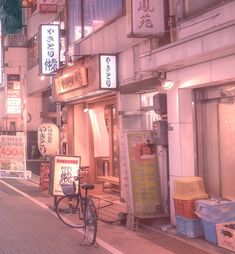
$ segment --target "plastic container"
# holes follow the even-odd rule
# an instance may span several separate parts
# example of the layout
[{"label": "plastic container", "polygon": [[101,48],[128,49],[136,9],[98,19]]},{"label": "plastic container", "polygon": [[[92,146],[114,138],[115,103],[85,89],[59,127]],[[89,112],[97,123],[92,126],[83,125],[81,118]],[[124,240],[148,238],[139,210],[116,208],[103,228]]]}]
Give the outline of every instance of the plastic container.
[{"label": "plastic container", "polygon": [[200,219],[188,219],[178,216],[176,216],[176,226],[177,232],[186,236],[190,238],[195,238],[202,237],[203,235],[203,230],[202,226],[201,221]]},{"label": "plastic container", "polygon": [[235,252],[235,221],[230,221],[232,222],[227,223],[229,222],[218,224],[216,224],[216,231],[217,235],[218,243],[219,246],[232,251]]},{"label": "plastic container", "polygon": [[198,218],[198,217],[195,213],[195,200],[186,200],[174,199],[175,215],[191,219]]},{"label": "plastic container", "polygon": [[187,200],[191,200],[207,198],[208,196],[205,192],[204,185],[201,177],[182,177],[180,178],[176,178],[173,182],[173,197],[174,199]]},{"label": "plastic container", "polygon": [[225,222],[227,220],[231,220],[231,218],[235,218],[235,202],[233,201],[229,201],[210,199],[205,199],[203,200],[196,200],[195,205],[195,209],[196,209],[195,213],[202,219],[206,220],[207,221],[219,223]]},{"label": "plastic container", "polygon": [[214,222],[207,221],[202,219],[202,225],[205,239],[210,242],[213,243],[217,244],[218,240],[217,242],[216,227],[216,223]]},{"label": "plastic container", "polygon": [[196,210],[195,213],[201,218],[202,222],[205,239],[210,242],[217,244],[218,242],[216,231],[216,224],[222,223],[235,220],[235,202],[230,201],[216,200],[211,200],[207,199],[209,200],[197,200],[195,203]]}]

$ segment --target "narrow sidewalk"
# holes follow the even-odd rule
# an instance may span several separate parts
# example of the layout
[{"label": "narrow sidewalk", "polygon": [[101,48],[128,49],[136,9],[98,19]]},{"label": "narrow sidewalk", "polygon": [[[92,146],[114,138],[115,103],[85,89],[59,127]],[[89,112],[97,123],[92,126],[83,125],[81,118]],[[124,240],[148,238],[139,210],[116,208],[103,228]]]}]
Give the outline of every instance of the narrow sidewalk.
[{"label": "narrow sidewalk", "polygon": [[[190,249],[190,254],[231,254],[234,252],[221,248],[214,244],[212,244],[201,238],[192,239],[178,234],[174,227],[170,227],[164,232],[158,228],[154,228],[150,226],[142,224],[139,231],[129,231],[126,227],[100,222],[99,229],[99,237],[106,240],[109,244],[119,246],[120,240],[125,245],[126,243],[126,249],[130,248],[126,239],[130,239],[140,242],[144,240],[149,241],[144,250],[144,253],[148,253],[148,245],[155,245],[155,248],[161,247],[161,251],[165,249],[171,252],[178,254],[188,254]],[[38,194],[33,196],[45,203],[49,206],[53,206],[53,197],[51,196],[45,191],[40,193],[38,190]],[[32,174],[32,178],[28,179],[28,182],[34,183],[34,188],[37,188],[39,185],[39,176],[33,175]],[[130,235],[126,233],[128,232],[138,238],[136,239],[132,239]],[[110,237],[110,233],[119,237],[118,238]],[[33,193],[29,193],[29,195],[33,195]],[[126,253],[130,254],[133,252],[128,252]],[[133,253],[140,253],[138,251]],[[164,253],[164,252],[156,252],[159,253]]]}]

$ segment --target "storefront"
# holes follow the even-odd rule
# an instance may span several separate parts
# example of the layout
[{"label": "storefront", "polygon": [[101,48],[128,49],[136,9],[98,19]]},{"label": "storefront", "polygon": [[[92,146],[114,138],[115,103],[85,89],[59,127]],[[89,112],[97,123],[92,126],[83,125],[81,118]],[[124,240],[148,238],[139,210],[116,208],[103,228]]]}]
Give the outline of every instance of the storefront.
[{"label": "storefront", "polygon": [[235,179],[234,173],[234,166],[235,160],[233,155],[235,150],[235,122],[234,118],[235,108],[235,103],[234,99],[235,93],[235,89],[234,82],[230,84],[213,86],[197,89],[194,92],[196,114],[197,132],[197,140],[198,148],[197,154],[198,174],[203,177],[207,192],[211,196],[221,197],[229,199],[235,199],[234,183]]},{"label": "storefront", "polygon": [[[63,119],[61,129],[61,136],[62,140],[60,146],[64,154],[71,155],[77,155],[81,156],[81,165],[85,166],[89,165],[89,172],[86,180],[92,183],[104,183],[98,178],[105,176],[113,177],[119,182],[120,173],[119,164],[119,150],[118,133],[117,110],[116,87],[110,87],[110,80],[106,81],[109,85],[107,88],[102,87],[102,70],[101,55],[91,56],[76,63],[72,66],[60,70],[54,79],[54,96],[58,102],[63,103]],[[111,60],[115,60],[111,57],[106,61],[109,65]],[[117,190],[119,193],[119,183]],[[114,74],[116,75],[116,70]]]}]

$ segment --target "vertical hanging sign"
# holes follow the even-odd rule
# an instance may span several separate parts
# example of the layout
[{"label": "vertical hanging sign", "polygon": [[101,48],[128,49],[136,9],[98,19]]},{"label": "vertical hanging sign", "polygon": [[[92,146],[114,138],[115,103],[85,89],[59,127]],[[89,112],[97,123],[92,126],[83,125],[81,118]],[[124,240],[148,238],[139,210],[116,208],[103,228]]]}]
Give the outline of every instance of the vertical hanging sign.
[{"label": "vertical hanging sign", "polygon": [[60,53],[60,49],[59,44],[60,43],[59,36],[59,25],[49,24],[45,25],[41,25],[40,28],[40,74],[43,75],[49,75],[53,72],[57,70],[59,67],[60,58],[59,57]]},{"label": "vertical hanging sign", "polygon": [[117,89],[117,70],[116,55],[104,54],[103,54],[99,56],[100,75],[100,89],[107,89],[105,90]]},{"label": "vertical hanging sign", "polygon": [[146,36],[150,35],[163,34],[165,29],[164,12],[164,1],[162,0],[128,0],[132,2],[128,5],[131,8],[127,8],[127,15],[129,16],[128,20],[128,24],[130,32],[130,35],[135,36]]}]

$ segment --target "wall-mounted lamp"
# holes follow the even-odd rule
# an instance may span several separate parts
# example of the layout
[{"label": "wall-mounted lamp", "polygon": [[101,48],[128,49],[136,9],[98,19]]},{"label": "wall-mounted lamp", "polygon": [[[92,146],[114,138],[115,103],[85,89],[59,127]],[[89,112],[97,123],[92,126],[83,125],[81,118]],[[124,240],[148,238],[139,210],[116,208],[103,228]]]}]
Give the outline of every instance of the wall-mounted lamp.
[{"label": "wall-mounted lamp", "polygon": [[83,110],[86,114],[89,110],[89,108],[87,104],[85,102],[83,106]]},{"label": "wall-mounted lamp", "polygon": [[161,80],[161,84],[162,88],[167,90],[170,89],[174,86],[174,82],[172,80],[168,80],[166,76],[166,73],[164,72],[160,72],[159,75],[159,79]]},{"label": "wall-mounted lamp", "polygon": [[41,81],[45,80],[45,76],[41,75],[40,78]]},{"label": "wall-mounted lamp", "polygon": [[167,90],[170,89],[174,86],[174,82],[170,80],[166,80],[162,82],[162,87]]}]

